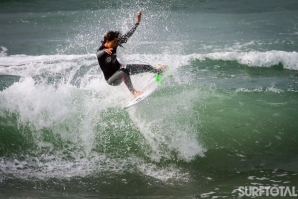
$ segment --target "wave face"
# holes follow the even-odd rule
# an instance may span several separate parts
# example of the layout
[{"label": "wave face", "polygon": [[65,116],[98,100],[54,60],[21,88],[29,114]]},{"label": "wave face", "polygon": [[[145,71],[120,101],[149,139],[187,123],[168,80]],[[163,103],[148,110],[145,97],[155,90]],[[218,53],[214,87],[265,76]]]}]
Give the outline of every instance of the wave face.
[{"label": "wave face", "polygon": [[[0,4],[0,171],[0,198],[60,198],[84,198],[88,197],[105,198],[167,198],[238,197],[240,186],[297,186],[298,160],[296,155],[298,106],[297,96],[298,88],[297,19],[297,1],[256,1],[249,5],[244,1],[182,1],[173,0],[168,2],[152,1],[67,2],[30,1],[26,2],[6,1]],[[153,65],[168,64],[169,70],[165,72],[163,83],[155,93],[141,103],[127,110],[122,109],[132,98],[124,84],[116,87],[109,86],[105,81],[94,54],[105,32],[110,29],[128,30],[134,22],[136,13],[143,9],[143,20],[136,32],[118,53],[121,63],[145,63]],[[132,76],[132,81],[136,88],[141,88],[153,75],[149,73]]]}]

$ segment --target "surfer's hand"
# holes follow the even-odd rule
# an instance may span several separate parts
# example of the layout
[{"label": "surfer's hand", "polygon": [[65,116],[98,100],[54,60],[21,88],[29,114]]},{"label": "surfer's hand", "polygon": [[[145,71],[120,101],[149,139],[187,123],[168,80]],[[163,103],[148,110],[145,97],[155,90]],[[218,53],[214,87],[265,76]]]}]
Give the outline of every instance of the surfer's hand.
[{"label": "surfer's hand", "polygon": [[137,16],[137,22],[135,23],[140,23],[141,21],[142,12],[140,11]]},{"label": "surfer's hand", "polygon": [[112,52],[113,48],[108,48],[104,50],[106,51],[105,52],[110,55],[112,54]]}]

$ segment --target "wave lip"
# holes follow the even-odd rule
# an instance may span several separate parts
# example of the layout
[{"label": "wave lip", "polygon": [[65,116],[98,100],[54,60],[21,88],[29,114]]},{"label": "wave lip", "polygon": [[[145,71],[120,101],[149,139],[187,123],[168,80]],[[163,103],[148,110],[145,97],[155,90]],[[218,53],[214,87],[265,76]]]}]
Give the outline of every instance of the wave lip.
[{"label": "wave lip", "polygon": [[[296,51],[290,52],[273,50],[264,52],[255,51],[243,52],[236,51],[226,52],[216,52],[203,54],[201,53],[195,53],[186,55],[180,54],[133,54],[126,56],[126,59],[121,61],[124,63],[144,63],[153,65],[166,64],[170,66],[171,72],[175,72],[176,69],[190,64],[191,61],[195,59],[202,60],[206,59],[230,61],[236,61],[240,64],[246,65],[250,67],[269,67],[282,64],[283,68],[290,70],[298,70],[298,54]],[[91,54],[75,55],[42,55],[38,56],[20,55],[13,55],[7,56],[6,53],[5,47],[2,48],[0,59],[0,74],[5,75],[31,76],[40,75],[49,72],[59,73],[65,70],[70,69],[75,65],[88,65],[98,67],[97,61],[95,55]]]},{"label": "wave lip", "polygon": [[270,67],[275,65],[282,64],[284,68],[291,70],[298,70],[298,53],[294,51],[295,52],[290,52],[280,51],[272,50],[274,51],[260,52],[256,51],[244,52],[222,52],[210,53],[202,56],[202,55],[196,56],[198,55],[194,55],[194,58],[198,57],[198,59],[207,58],[215,60],[233,61],[237,61],[241,64],[251,66],[266,67]]}]

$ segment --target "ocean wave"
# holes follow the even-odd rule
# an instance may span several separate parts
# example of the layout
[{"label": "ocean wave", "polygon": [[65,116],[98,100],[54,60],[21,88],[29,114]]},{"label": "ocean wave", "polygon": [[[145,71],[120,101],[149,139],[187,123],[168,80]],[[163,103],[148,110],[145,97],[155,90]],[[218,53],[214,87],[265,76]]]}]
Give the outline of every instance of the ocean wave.
[{"label": "ocean wave", "polygon": [[[186,55],[182,54],[136,54],[126,55],[124,59],[121,55],[121,63],[125,64],[130,63],[144,63],[154,65],[166,64],[170,66],[170,71],[173,72],[178,68],[191,64],[192,60],[199,60],[204,61],[205,59],[231,61],[236,61],[240,64],[249,66],[250,67],[269,67],[281,64],[285,69],[292,70],[298,70],[298,52],[273,51],[261,52],[256,51],[244,52],[237,52],[218,52],[202,54],[196,53]],[[7,56],[5,48],[1,53],[4,56],[0,56],[0,74],[5,75],[31,76],[40,75],[47,72],[59,73],[64,70],[69,69],[75,66],[90,65],[98,67],[97,61],[95,54],[71,55],[42,55],[38,56],[20,55],[13,55]]]},{"label": "ocean wave", "polygon": [[[130,100],[128,91],[123,89],[124,85],[117,87],[111,87],[107,84],[101,84],[102,79],[91,80],[84,88],[78,88],[69,84],[61,84],[57,86],[36,82],[31,76],[23,78],[6,89],[0,92],[0,115],[3,122],[1,126],[6,128],[9,123],[13,128],[14,134],[7,136],[12,136],[16,134],[23,139],[22,142],[28,142],[29,147],[25,147],[11,159],[9,153],[0,158],[0,172],[19,178],[25,178],[32,177],[40,179],[56,178],[60,176],[64,178],[89,175],[91,173],[101,173],[110,172],[116,174],[126,172],[138,172],[142,175],[149,176],[162,181],[188,178],[188,174],[181,171],[176,165],[176,161],[190,162],[199,156],[203,156],[205,151],[196,137],[196,130],[191,127],[186,127],[180,124],[179,120],[190,120],[191,115],[186,114],[188,110],[182,107],[191,105],[192,101],[181,101],[181,94],[172,99],[182,108],[177,108],[177,117],[173,117],[173,112],[165,109],[161,111],[160,107],[168,103],[165,99],[164,102],[153,100],[155,105],[149,111],[145,101],[143,105],[145,110],[136,113],[133,108],[127,112],[122,110],[123,105]],[[183,96],[187,95],[189,99],[195,98],[196,94],[191,92],[184,92]],[[165,116],[161,118],[157,117],[161,112]],[[163,167],[163,161],[167,161],[167,167]],[[9,121],[13,114],[15,119]],[[10,144],[14,145],[13,137]],[[5,149],[9,152],[10,145]]]},{"label": "ocean wave", "polygon": [[178,55],[168,54],[157,55],[149,54],[142,54],[144,55],[138,54],[130,55],[126,58],[133,60],[134,59],[139,60],[150,61],[156,64],[161,63],[165,63],[171,66],[177,67],[182,66],[189,65],[193,59],[204,61],[206,59],[218,60],[231,61],[236,61],[242,65],[246,65],[250,67],[269,67],[277,65],[281,63],[285,69],[294,70],[298,70],[298,53],[294,51],[295,52],[278,51],[272,50],[274,51],[258,52],[260,51],[241,52],[237,51],[225,52],[221,52],[207,53],[205,54],[195,53],[187,55],[176,54]]},{"label": "ocean wave", "polygon": [[[32,63],[46,63],[62,61],[69,61],[73,60],[86,58],[90,56],[88,55],[44,55],[34,56],[22,54],[17,55],[13,55],[7,56],[7,54],[4,55],[6,56],[2,56],[1,61],[1,66],[17,66],[26,65]],[[6,51],[3,51],[0,53],[8,51],[7,50],[7,48]],[[94,57],[95,59],[95,55],[94,53]]]},{"label": "ocean wave", "polygon": [[202,60],[208,58],[213,60],[236,61],[241,64],[246,65],[252,67],[269,67],[280,64],[281,63],[285,69],[294,70],[298,70],[298,53],[296,52],[274,51],[260,52],[256,51],[252,51],[250,52],[220,52],[204,54],[194,54],[189,56],[193,58],[193,59],[197,59]]},{"label": "ocean wave", "polygon": [[[89,55],[42,55],[38,56],[22,55],[13,55],[7,56],[0,56],[0,74],[3,75],[31,76],[41,75],[45,73],[50,72],[59,73],[63,71],[84,62],[86,65],[88,58],[93,58]],[[95,55],[92,57],[95,59]]]}]

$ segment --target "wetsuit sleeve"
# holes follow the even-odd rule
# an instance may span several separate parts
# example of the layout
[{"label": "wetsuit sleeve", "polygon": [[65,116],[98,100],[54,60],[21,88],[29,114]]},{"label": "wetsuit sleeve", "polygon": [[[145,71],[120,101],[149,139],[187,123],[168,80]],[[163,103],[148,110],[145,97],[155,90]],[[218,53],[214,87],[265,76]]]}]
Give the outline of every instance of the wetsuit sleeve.
[{"label": "wetsuit sleeve", "polygon": [[131,37],[139,25],[139,23],[137,23],[130,29],[132,30],[130,30],[119,39],[119,43],[121,44],[122,43],[126,43],[127,42],[129,37]]},{"label": "wetsuit sleeve", "polygon": [[96,53],[96,55],[98,59],[105,54],[105,49],[101,50],[98,50]]}]

